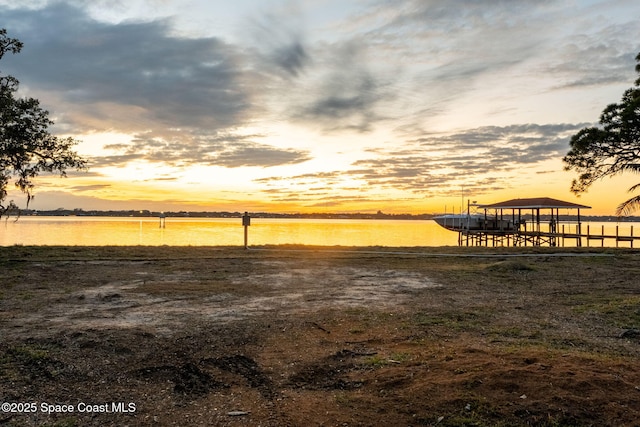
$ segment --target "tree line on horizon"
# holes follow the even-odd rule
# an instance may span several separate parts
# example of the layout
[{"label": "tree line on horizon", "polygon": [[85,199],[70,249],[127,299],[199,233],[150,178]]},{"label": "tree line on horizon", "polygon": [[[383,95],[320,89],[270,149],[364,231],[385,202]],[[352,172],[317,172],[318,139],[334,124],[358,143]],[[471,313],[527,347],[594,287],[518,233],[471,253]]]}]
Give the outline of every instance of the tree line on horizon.
[{"label": "tree line on horizon", "polygon": [[[163,216],[169,218],[239,218],[243,217],[244,212],[216,211],[171,211],[165,212],[145,210],[91,210],[58,208],[54,210],[40,210],[24,209],[20,211],[20,215],[27,216],[57,217],[63,216],[98,217],[131,217],[146,218]],[[402,213],[386,214],[379,211],[375,214],[358,212],[354,213],[327,212],[305,213],[252,212],[248,213],[252,218],[315,219],[376,219],[399,220],[429,220],[438,215],[431,213],[418,214]],[[629,216],[622,218],[612,215],[580,215],[581,221],[612,222],[618,221],[631,222],[640,222],[640,216]],[[577,215],[563,215],[563,221],[577,221]],[[530,219],[534,216],[529,213],[524,213],[521,218]],[[549,215],[541,214],[539,219],[544,220],[549,219]]]},{"label": "tree line on horizon", "polygon": [[[160,216],[169,217],[191,217],[196,218],[200,217],[219,218],[241,218],[244,212],[218,211],[161,211],[139,210],[84,210],[79,208],[71,209],[59,208],[51,210],[42,210],[24,209],[20,210],[20,215],[25,216],[95,216],[118,217],[156,217]],[[262,212],[251,212],[249,213],[252,218],[307,218],[330,219],[430,219],[436,214],[424,214],[394,213],[388,214],[378,211],[377,213],[355,212],[346,213],[334,212],[296,213]]]}]

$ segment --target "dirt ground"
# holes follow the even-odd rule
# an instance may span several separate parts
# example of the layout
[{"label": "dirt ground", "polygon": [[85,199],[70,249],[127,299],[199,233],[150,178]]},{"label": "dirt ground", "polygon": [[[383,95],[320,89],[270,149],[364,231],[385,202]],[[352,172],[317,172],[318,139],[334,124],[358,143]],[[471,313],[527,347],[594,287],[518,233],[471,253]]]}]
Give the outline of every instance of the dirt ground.
[{"label": "dirt ground", "polygon": [[213,247],[16,247],[0,248],[0,426],[490,426],[640,426],[640,252],[632,250],[413,248],[317,248],[288,246],[252,249]]}]

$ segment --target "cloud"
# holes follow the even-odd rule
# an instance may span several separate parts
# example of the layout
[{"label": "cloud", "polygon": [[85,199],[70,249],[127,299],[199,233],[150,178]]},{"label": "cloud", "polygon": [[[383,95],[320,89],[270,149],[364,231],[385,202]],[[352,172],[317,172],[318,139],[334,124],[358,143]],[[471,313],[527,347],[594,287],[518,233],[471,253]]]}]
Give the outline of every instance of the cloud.
[{"label": "cloud", "polygon": [[[372,36],[383,40],[425,65],[433,64],[433,78],[455,80],[459,78],[468,79],[487,72],[492,72],[528,59],[534,52],[543,50],[550,35],[539,29],[553,24],[549,9],[560,8],[555,1],[515,0],[511,1],[475,0],[388,0],[381,2],[377,14],[362,18],[377,22],[382,14],[392,16],[384,24],[373,27]],[[414,43],[405,43],[409,36]]]},{"label": "cloud", "polygon": [[[158,201],[150,200],[143,198],[136,199],[110,200],[88,195],[80,195],[63,191],[39,191],[28,207],[38,210],[56,209],[60,208],[73,209],[81,206],[83,210],[129,210],[134,209],[138,210],[165,211],[178,211],[186,208],[189,209],[193,206],[193,202],[187,200],[173,199],[169,199]],[[202,208],[202,206],[196,206],[193,208]]]},{"label": "cloud", "polygon": [[327,132],[370,132],[380,125],[402,120],[432,120],[454,108],[456,101],[474,91],[482,78],[513,70],[545,50],[550,41],[548,34],[538,28],[546,20],[550,3],[529,1],[496,2],[480,1],[402,0],[398,1],[376,1],[372,7],[360,9],[360,14],[336,29],[335,40],[315,44],[305,50],[313,65],[306,73],[314,72],[314,80],[299,80],[289,95],[292,101],[286,104],[292,121]]},{"label": "cloud", "polygon": [[[44,105],[54,104],[53,113],[57,123],[56,128],[69,133],[111,131],[136,135],[131,144],[106,146],[114,154],[91,158],[91,167],[121,165],[136,160],[168,163],[179,167],[198,163],[230,167],[253,166],[264,167],[303,162],[310,158],[308,151],[274,147],[254,141],[249,137],[233,136],[238,128],[250,122],[257,110],[253,102],[264,92],[265,80],[260,80],[252,68],[256,59],[247,56],[245,49],[227,43],[217,38],[187,38],[175,36],[171,19],[112,23],[97,21],[85,10],[63,3],[54,2],[39,9],[0,8],[0,12],[11,33],[25,43],[23,51],[12,59],[7,70],[19,78],[26,91],[48,94],[42,100]],[[292,53],[285,53],[286,47],[277,46],[279,65],[295,75],[303,66],[304,50],[293,41]]]},{"label": "cloud", "polygon": [[326,133],[341,132],[369,132],[377,123],[387,119],[379,111],[387,101],[393,99],[392,79],[374,67],[374,60],[370,57],[373,53],[368,41],[356,36],[330,42],[318,40],[310,43],[302,6],[297,2],[288,1],[266,12],[260,13],[245,21],[250,45],[245,51],[264,88],[269,88],[260,94],[262,101],[273,109],[271,113],[279,120],[285,119],[299,125]]},{"label": "cloud", "polygon": [[129,130],[151,126],[208,128],[214,130],[237,125],[247,113],[250,105],[250,95],[242,86],[243,71],[234,48],[215,38],[195,39],[180,38],[171,35],[171,21],[105,23],[94,20],[81,10],[63,3],[55,3],[39,10],[3,10],[3,16],[7,26],[15,29],[12,33],[26,44],[23,52],[12,61],[11,67],[17,77],[28,86],[58,93],[64,105],[65,120],[71,121],[74,127],[81,129],[88,109],[94,117],[94,125],[101,120],[104,129],[115,128]]},{"label": "cloud", "polygon": [[109,184],[96,184],[92,185],[80,185],[74,186],[69,188],[70,191],[75,192],[79,192],[92,191],[99,190],[111,187],[111,185]]},{"label": "cloud", "polygon": [[300,163],[310,159],[310,156],[304,151],[289,149],[279,149],[266,145],[254,143],[250,144],[245,143],[234,146],[227,146],[208,162],[212,165],[220,165],[228,167],[253,166],[266,167],[288,164]]},{"label": "cloud", "polygon": [[[321,182],[330,185],[337,183],[337,180],[341,177],[343,173],[339,171],[332,171],[328,172],[322,172],[301,174],[289,177],[283,176],[278,176],[258,178],[253,181],[263,184],[276,184],[285,181],[293,182],[307,186],[315,185]],[[279,191],[278,189],[273,191]]]},{"label": "cloud", "polygon": [[552,50],[551,61],[542,67],[541,73],[557,76],[557,88],[582,88],[590,86],[599,86],[623,83],[631,85],[635,77],[633,65],[638,48],[636,41],[640,38],[640,30],[635,22],[625,24],[600,28],[592,34],[582,34],[568,38],[565,44],[558,46]]},{"label": "cloud", "polygon": [[[559,76],[562,85],[579,86],[619,81],[631,72],[629,43],[620,43],[626,33],[637,33],[631,22],[625,26],[610,26],[565,39],[569,41],[557,45],[557,30],[567,10],[559,1],[467,1],[422,0],[378,1],[342,25],[331,40],[311,39],[301,5],[290,2],[245,20],[243,28],[249,36],[246,45],[228,43],[220,38],[189,38],[177,36],[175,21],[169,18],[138,21],[99,22],[88,13],[97,3],[79,0],[72,2],[36,2],[32,8],[0,7],[0,13],[13,35],[26,42],[24,51],[2,65],[22,80],[23,89],[48,94],[40,99],[53,111],[60,129],[66,132],[113,130],[129,133],[181,129],[215,132],[234,130],[255,120],[276,118],[319,131],[365,133],[393,120],[431,120],[449,111],[460,98],[476,89],[475,84],[483,77],[515,70]],[[547,58],[526,71],[528,62],[544,53]]]},{"label": "cloud", "polygon": [[413,171],[418,172],[413,177],[432,178],[444,172],[444,176],[456,175],[458,180],[471,181],[481,175],[497,176],[548,160],[559,158],[566,153],[570,136],[586,124],[560,124],[550,125],[522,124],[506,126],[486,126],[444,135],[425,135],[408,142],[402,151],[388,150],[379,153],[379,158],[356,161],[355,166],[369,167],[374,175],[364,175],[370,179],[410,176]]},{"label": "cloud", "polygon": [[607,2],[579,2],[570,6],[566,2],[525,0],[500,1],[486,0],[378,0],[375,8],[366,9],[351,25],[357,29],[367,28],[367,42],[376,47],[387,61],[406,63],[404,80],[394,86],[406,120],[433,121],[459,107],[458,102],[468,102],[479,94],[500,97],[516,108],[523,108],[514,94],[526,94],[535,95],[544,88],[551,91],[567,87],[599,86],[633,80],[632,60],[636,53],[640,29],[631,13],[626,20],[619,17],[621,6]]},{"label": "cloud", "polygon": [[526,151],[527,158],[521,160],[528,163],[537,162],[557,155],[568,148],[568,137],[581,128],[588,125],[588,122],[578,124],[517,124],[505,126],[484,126],[444,135],[435,134],[422,136],[411,141],[422,147],[427,147],[432,149],[449,150],[456,152],[480,149],[489,152],[491,158],[501,158],[501,150],[515,150]]},{"label": "cloud", "polygon": [[285,78],[296,77],[312,62],[306,44],[300,11],[294,7],[289,9],[271,10],[248,20],[248,26],[250,30],[252,46],[257,52],[262,68],[267,68],[269,72]]},{"label": "cloud", "polygon": [[230,134],[208,135],[197,135],[180,132],[171,138],[151,133],[138,135],[130,144],[112,144],[104,147],[118,153],[113,155],[94,158],[92,162],[92,167],[118,166],[133,161],[161,162],[176,167],[188,167],[194,165],[207,165],[233,168],[245,166],[266,167],[288,164],[300,163],[310,159],[310,154],[306,150],[284,149],[252,141],[252,137],[261,137],[257,135],[242,136]]},{"label": "cloud", "polygon": [[311,127],[319,128],[324,132],[351,131],[359,133],[369,132],[378,124],[390,119],[382,113],[386,104],[394,99],[392,78],[388,77],[380,70],[375,69],[369,57],[369,46],[358,41],[349,41],[335,46],[325,46],[325,50],[317,54],[323,58],[316,60],[322,64],[322,69],[318,71],[314,80],[310,82],[301,90],[302,96],[292,96],[290,120]]},{"label": "cloud", "polygon": [[404,191],[410,194],[449,195],[462,185],[476,195],[511,187],[515,176],[524,170],[547,161],[561,158],[568,150],[570,136],[588,124],[556,124],[550,125],[528,124],[518,124],[507,126],[487,126],[446,134],[426,134],[407,141],[402,146],[368,150],[371,157],[354,161],[350,168],[340,171],[326,171],[287,177],[262,178],[256,182],[276,188],[281,183],[287,186],[298,185],[307,187],[324,183],[336,192],[344,193],[355,180],[370,190],[391,190]]}]

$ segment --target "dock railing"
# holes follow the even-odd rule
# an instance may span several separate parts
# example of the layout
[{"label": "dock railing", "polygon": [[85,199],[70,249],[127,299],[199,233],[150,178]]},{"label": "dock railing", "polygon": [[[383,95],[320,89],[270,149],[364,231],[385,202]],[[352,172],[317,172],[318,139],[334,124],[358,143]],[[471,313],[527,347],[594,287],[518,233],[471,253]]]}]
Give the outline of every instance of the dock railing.
[{"label": "dock railing", "polygon": [[473,246],[540,246],[563,247],[567,246],[576,247],[620,247],[620,246],[633,248],[637,246],[636,241],[640,241],[640,235],[636,235],[632,224],[617,223],[607,224],[591,224],[587,222],[574,222],[570,221],[557,223],[549,222],[522,221],[513,231],[479,230],[465,230],[460,232],[459,241],[460,245]]}]

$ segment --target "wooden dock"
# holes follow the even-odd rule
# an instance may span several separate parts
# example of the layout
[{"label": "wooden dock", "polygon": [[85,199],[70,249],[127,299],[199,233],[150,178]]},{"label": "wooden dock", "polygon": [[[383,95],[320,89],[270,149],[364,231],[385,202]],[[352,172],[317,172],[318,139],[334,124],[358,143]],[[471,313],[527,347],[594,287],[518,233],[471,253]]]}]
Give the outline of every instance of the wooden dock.
[{"label": "wooden dock", "polygon": [[[609,225],[605,232],[605,225],[601,225],[598,230],[582,222],[580,213],[581,209],[590,209],[589,206],[559,200],[547,197],[516,199],[490,204],[467,203],[467,214],[466,225],[462,221],[455,230],[459,232],[458,241],[459,246],[538,246],[565,247],[568,241],[572,247],[590,247],[595,241],[601,248],[611,241],[615,242],[615,247],[619,247],[622,242],[633,248],[636,241],[640,240],[640,236],[635,236],[632,224],[628,234],[621,232],[619,224],[615,226],[615,232],[610,231],[613,224]],[[485,214],[470,214],[472,206],[478,210],[483,210]],[[561,215],[560,211],[567,211],[566,215]]]},{"label": "wooden dock", "polygon": [[[559,231],[537,231],[519,230],[507,231],[485,230],[464,230],[459,232],[458,244],[462,246],[538,246],[565,247],[567,242],[572,242],[571,246],[582,247],[605,246],[605,242],[615,242],[615,247],[620,247],[620,243],[625,243],[625,247],[634,248],[634,243],[640,240],[640,235],[634,235],[634,226],[630,226],[628,234],[622,234],[619,226],[615,225],[615,232],[605,232],[605,225],[600,226],[598,231],[593,229],[590,225],[578,224],[575,231],[565,231],[565,225],[561,226]],[[593,245],[594,241],[600,244]]]},{"label": "wooden dock", "polygon": [[[473,206],[484,211],[484,227],[459,231],[458,245],[475,246],[539,246],[564,247],[567,242],[572,242],[574,247],[590,246],[595,242],[599,242],[599,247],[604,247],[606,242],[615,241],[615,247],[619,247],[621,242],[628,243],[632,249],[636,240],[640,240],[640,236],[635,236],[632,225],[628,234],[621,233],[619,224],[615,226],[615,232],[605,232],[605,225],[600,226],[598,230],[592,230],[591,225],[582,223],[580,213],[581,209],[590,209],[589,206],[559,200],[547,197],[515,199],[497,203],[480,205],[474,202]],[[568,212],[566,216],[561,216],[560,210]],[[508,226],[498,230],[506,221]],[[471,205],[469,202],[466,211],[470,212]]]}]

